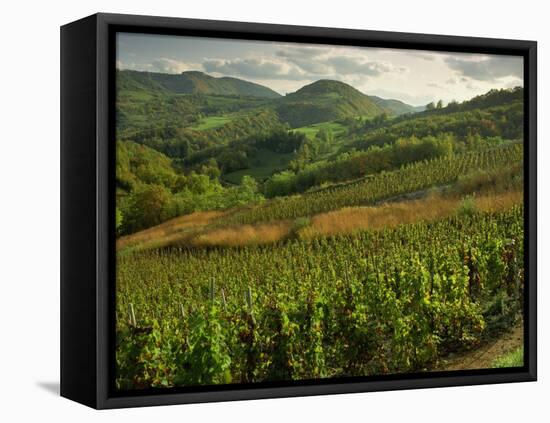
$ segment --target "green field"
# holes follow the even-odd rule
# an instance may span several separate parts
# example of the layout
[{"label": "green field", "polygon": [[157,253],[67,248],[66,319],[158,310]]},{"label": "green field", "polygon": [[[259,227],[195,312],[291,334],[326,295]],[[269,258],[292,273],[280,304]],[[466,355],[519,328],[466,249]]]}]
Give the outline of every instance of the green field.
[{"label": "green field", "polygon": [[324,129],[332,131],[334,137],[338,137],[346,133],[346,127],[339,123],[333,122],[323,122],[303,127],[293,129],[293,131],[297,131],[305,134],[309,138],[314,139],[319,130]]},{"label": "green field", "polygon": [[233,184],[239,184],[243,176],[248,175],[260,181],[266,179],[274,173],[285,169],[294,156],[294,153],[278,153],[265,149],[260,149],[254,157],[250,161],[251,164],[249,168],[229,173],[224,175],[225,180]]},{"label": "green field", "polygon": [[190,129],[201,131],[207,130],[214,129],[221,127],[232,120],[231,117],[224,115],[220,116],[209,116],[202,119],[198,123],[194,125],[189,128]]}]

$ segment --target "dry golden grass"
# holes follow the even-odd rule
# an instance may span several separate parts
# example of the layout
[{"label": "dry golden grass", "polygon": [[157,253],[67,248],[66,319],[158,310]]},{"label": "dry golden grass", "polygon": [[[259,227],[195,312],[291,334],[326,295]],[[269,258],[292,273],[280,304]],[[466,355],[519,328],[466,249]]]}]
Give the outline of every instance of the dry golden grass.
[{"label": "dry golden grass", "polygon": [[[156,248],[172,245],[199,247],[217,246],[228,247],[273,243],[287,238],[293,233],[303,239],[350,233],[361,230],[373,230],[396,227],[401,224],[408,224],[421,221],[432,221],[448,217],[456,213],[463,199],[457,197],[443,197],[435,194],[422,199],[383,204],[376,206],[346,208],[316,215],[310,218],[310,224],[297,230],[293,228],[293,221],[285,220],[253,225],[248,224],[219,228],[207,228],[206,226],[225,212],[199,212],[177,218],[152,228],[122,238],[117,241],[117,249],[131,248]],[[523,201],[523,191],[514,191],[494,194],[487,194],[473,198],[473,202],[477,210],[485,212],[504,210]]]},{"label": "dry golden grass", "polygon": [[217,218],[224,215],[226,212],[216,211],[207,211],[205,212],[197,212],[172,219],[154,227],[123,237],[117,240],[117,249],[121,249],[134,246],[141,244],[145,247],[146,245],[151,243],[156,246],[163,245],[167,245],[178,239],[186,237],[185,231],[194,231],[203,227]]},{"label": "dry golden grass", "polygon": [[197,246],[242,246],[256,244],[267,244],[276,242],[285,238],[290,234],[291,228],[291,222],[287,221],[277,221],[277,222],[255,225],[242,225],[226,228],[214,229],[198,236],[191,241],[192,245]]},{"label": "dry golden grass", "polygon": [[431,198],[430,200],[416,200],[385,204],[373,207],[360,207],[346,208],[317,215],[312,217],[310,226],[302,229],[299,234],[301,238],[311,238],[321,236],[326,236],[353,232],[358,230],[387,228],[423,220],[435,220],[451,215],[458,204],[458,200],[452,199]]},{"label": "dry golden grass", "polygon": [[475,203],[477,208],[481,211],[487,212],[504,210],[509,208],[515,205],[522,203],[524,199],[524,191],[512,191],[494,195],[489,195],[480,197],[475,199]]},{"label": "dry golden grass", "polygon": [[[359,230],[389,228],[420,221],[431,221],[440,219],[450,216],[455,213],[462,200],[458,198],[447,198],[432,196],[424,199],[385,204],[373,207],[361,207],[347,208],[317,215],[311,218],[311,225],[299,231],[300,238],[311,238],[353,232]],[[522,192],[508,192],[500,194],[486,195],[474,199],[475,207],[481,211],[496,211],[506,209],[522,201]]]}]

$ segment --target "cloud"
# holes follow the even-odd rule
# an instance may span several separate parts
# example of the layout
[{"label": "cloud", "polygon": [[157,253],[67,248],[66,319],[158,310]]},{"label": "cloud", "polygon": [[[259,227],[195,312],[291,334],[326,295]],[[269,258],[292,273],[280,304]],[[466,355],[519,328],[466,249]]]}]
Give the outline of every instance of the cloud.
[{"label": "cloud", "polygon": [[147,70],[142,66],[138,66],[136,63],[132,62],[126,62],[122,60],[117,60],[116,63],[116,68],[122,70]]},{"label": "cloud", "polygon": [[121,60],[116,60],[116,68],[121,69],[143,71],[176,74],[191,70],[202,70],[202,64],[192,63],[188,63],[168,58],[159,58],[152,61],[153,62],[136,64],[135,62],[125,62]]},{"label": "cloud", "polygon": [[302,79],[306,76],[296,66],[292,66],[285,62],[271,59],[262,59],[254,58],[246,59],[242,58],[230,59],[225,59],[205,58],[202,65],[206,72],[240,76],[251,78],[274,79]]},{"label": "cloud", "polygon": [[[411,57],[421,59],[427,61],[434,61],[436,58],[441,56],[441,53],[422,51],[416,51],[412,50],[414,51],[407,51],[405,54]],[[400,55],[404,53],[400,51]]]},{"label": "cloud", "polygon": [[518,79],[523,79],[523,61],[520,57],[506,56],[477,56],[470,55],[461,57],[453,56],[445,57],[445,61],[451,69],[462,75],[478,81],[488,81],[493,82],[501,78],[510,77],[514,77]]},{"label": "cloud", "polygon": [[329,49],[325,47],[309,46],[301,46],[299,47],[293,47],[286,49],[277,50],[275,54],[278,57],[291,58],[295,59],[296,58],[304,59],[305,58],[312,58],[320,56],[325,55]]},{"label": "cloud", "polygon": [[450,78],[445,81],[446,84],[453,85],[461,84],[469,82],[469,79],[465,77],[452,77],[454,78]]},{"label": "cloud", "polygon": [[201,65],[198,64],[188,63],[168,58],[160,58],[152,61],[149,65],[149,70],[156,72],[176,74],[191,70],[197,70],[201,68]]},{"label": "cloud", "polygon": [[[401,66],[396,66],[389,62],[381,60],[370,60],[363,50],[328,47],[310,46],[293,46],[280,49],[275,52],[275,58],[263,59],[262,63],[271,60],[277,61],[279,69],[272,76],[290,75],[293,79],[300,80],[325,78],[340,79],[348,79],[352,76],[357,77],[375,77],[390,73],[397,74],[407,72],[408,68]],[[233,71],[243,71],[242,67],[231,66]],[[235,61],[243,61],[243,59],[235,59]],[[249,70],[246,74],[250,76],[251,72]],[[212,68],[209,62],[208,66]]]},{"label": "cloud", "polygon": [[333,67],[334,74],[339,74],[348,75],[357,73],[370,76],[377,76],[388,73],[402,73],[407,71],[407,68],[395,66],[388,62],[382,61],[369,61],[368,59],[355,56],[335,56],[327,58],[327,62]]}]

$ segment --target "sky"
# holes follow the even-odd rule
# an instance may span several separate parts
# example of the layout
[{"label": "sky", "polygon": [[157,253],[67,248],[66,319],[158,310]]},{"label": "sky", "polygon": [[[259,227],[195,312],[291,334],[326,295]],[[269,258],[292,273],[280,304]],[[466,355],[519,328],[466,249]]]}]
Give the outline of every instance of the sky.
[{"label": "sky", "polygon": [[177,36],[124,33],[117,33],[117,68],[166,73],[179,73],[192,70],[204,72],[212,76],[231,76],[264,85],[284,95],[320,79],[334,79],[350,84],[365,94],[400,100],[412,105],[424,105],[432,101],[463,101],[484,93],[494,88],[510,88],[523,85],[523,61],[522,57],[512,56],[438,52],[414,50],[339,46]]}]

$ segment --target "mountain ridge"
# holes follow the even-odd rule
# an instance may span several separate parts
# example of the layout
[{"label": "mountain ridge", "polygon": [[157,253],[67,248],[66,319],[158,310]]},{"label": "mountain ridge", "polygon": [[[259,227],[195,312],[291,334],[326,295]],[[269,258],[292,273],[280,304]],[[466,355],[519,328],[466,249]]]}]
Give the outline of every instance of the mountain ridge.
[{"label": "mountain ridge", "polygon": [[281,95],[268,87],[238,78],[226,77],[215,77],[199,71],[186,71],[179,74],[172,74],[156,72],[125,70],[117,70],[117,76],[122,83],[133,83],[137,82],[146,88],[155,89],[155,88],[178,94],[192,94],[237,95],[273,99],[281,97]]},{"label": "mountain ridge", "polygon": [[[374,114],[385,112],[394,115],[423,111],[424,107],[410,105],[400,100],[382,98],[378,96],[366,94],[352,86],[341,81],[328,79],[321,79],[306,85],[293,92],[283,96],[266,86],[238,78],[229,76],[215,77],[201,71],[185,71],[179,74],[172,74],[157,72],[126,70],[117,70],[119,86],[130,87],[147,90],[160,90],[180,94],[195,94],[199,93],[214,95],[240,95],[273,100],[290,98],[294,99],[304,95],[339,93],[344,95],[347,90],[356,101],[360,96],[365,96],[381,109]],[[364,115],[371,115],[376,108],[369,104]],[[365,107],[359,107],[365,111]]]}]

